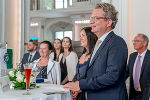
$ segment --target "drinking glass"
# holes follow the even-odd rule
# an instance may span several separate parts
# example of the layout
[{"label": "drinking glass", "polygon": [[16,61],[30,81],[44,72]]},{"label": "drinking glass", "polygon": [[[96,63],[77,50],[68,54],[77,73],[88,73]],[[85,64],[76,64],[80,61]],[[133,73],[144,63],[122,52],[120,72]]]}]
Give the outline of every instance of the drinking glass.
[{"label": "drinking glass", "polygon": [[31,77],[33,77],[33,83],[37,84],[36,83],[36,78],[37,76],[40,72],[39,68],[36,67],[32,69]]},{"label": "drinking glass", "polygon": [[23,63],[16,63],[17,68],[21,68],[21,64]]},{"label": "drinking glass", "polygon": [[22,94],[25,95],[31,95],[30,91],[29,93],[30,80],[32,71],[33,65],[32,63],[26,63],[28,64],[24,64],[24,68],[26,80],[26,92]]}]

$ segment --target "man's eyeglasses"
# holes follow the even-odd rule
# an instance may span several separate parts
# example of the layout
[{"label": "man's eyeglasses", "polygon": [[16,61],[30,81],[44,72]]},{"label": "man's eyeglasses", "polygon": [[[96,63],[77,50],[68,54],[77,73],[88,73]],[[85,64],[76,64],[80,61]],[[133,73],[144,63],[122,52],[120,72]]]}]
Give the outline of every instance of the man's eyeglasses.
[{"label": "man's eyeglasses", "polygon": [[145,42],[141,40],[133,40],[131,41],[135,43],[136,41],[136,43],[139,42]]},{"label": "man's eyeglasses", "polygon": [[106,17],[102,17],[94,16],[95,17],[90,17],[90,20],[95,21],[99,20],[100,19],[108,19]]}]

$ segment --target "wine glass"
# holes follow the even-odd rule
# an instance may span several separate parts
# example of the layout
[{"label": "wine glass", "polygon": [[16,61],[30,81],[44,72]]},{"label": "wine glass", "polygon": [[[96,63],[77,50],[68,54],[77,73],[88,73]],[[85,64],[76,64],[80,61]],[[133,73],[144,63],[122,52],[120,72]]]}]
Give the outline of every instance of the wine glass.
[{"label": "wine glass", "polygon": [[31,76],[33,77],[33,81],[36,85],[36,78],[37,76],[40,72],[39,68],[36,67],[32,69],[32,71]]},{"label": "wine glass", "polygon": [[23,95],[31,95],[30,91],[29,93],[30,80],[32,71],[33,65],[32,63],[28,63],[23,65],[24,67],[26,80],[26,93],[23,93]]},{"label": "wine glass", "polygon": [[21,68],[21,64],[23,63],[16,63],[17,68]]}]

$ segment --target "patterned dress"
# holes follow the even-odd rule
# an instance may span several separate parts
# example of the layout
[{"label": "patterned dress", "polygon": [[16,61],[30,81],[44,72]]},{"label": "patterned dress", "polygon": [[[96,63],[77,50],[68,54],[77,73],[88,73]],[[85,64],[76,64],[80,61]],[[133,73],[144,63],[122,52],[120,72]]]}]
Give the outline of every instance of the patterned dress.
[{"label": "patterned dress", "polygon": [[37,76],[37,78],[42,78],[47,79],[47,66],[41,66],[39,67],[38,68],[39,72],[40,72]]}]

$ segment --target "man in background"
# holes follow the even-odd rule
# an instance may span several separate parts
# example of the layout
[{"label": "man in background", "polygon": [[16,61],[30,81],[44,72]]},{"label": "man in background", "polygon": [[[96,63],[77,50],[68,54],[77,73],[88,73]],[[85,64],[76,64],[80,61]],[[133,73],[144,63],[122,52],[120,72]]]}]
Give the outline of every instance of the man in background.
[{"label": "man in background", "polygon": [[130,75],[130,83],[129,96],[129,100],[149,100],[149,95],[150,79],[150,50],[147,49],[149,40],[147,36],[143,34],[139,34],[134,38],[133,43],[134,49],[137,51],[131,54],[130,55],[128,64],[127,69],[127,73],[129,77]]},{"label": "man in background", "polygon": [[36,41],[32,40],[30,40],[27,45],[27,49],[28,53],[25,53],[22,59],[21,64],[21,71],[24,71],[23,64],[30,63],[34,61],[35,60],[39,59],[40,57],[39,52],[36,51],[37,47],[38,47],[38,43]]}]

